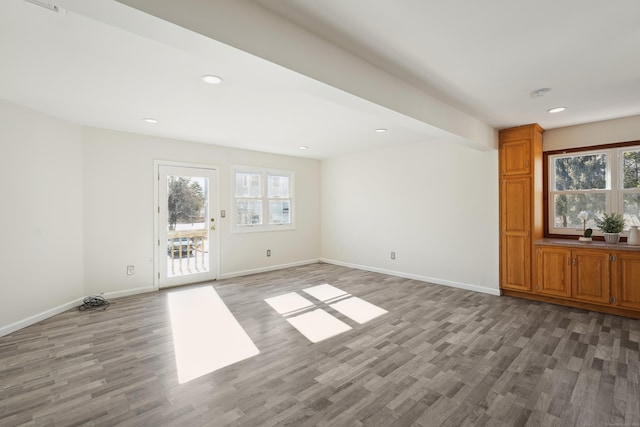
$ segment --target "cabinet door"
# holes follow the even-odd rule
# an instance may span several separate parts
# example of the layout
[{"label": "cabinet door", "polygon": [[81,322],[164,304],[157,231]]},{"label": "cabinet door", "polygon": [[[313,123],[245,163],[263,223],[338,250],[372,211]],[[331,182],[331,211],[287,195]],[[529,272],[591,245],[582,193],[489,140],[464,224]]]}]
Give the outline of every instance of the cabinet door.
[{"label": "cabinet door", "polygon": [[530,157],[531,149],[531,139],[526,139],[524,140],[512,141],[502,143],[500,161],[501,173],[503,176],[516,175],[521,175],[530,174],[531,170],[531,161]]},{"label": "cabinet door", "polygon": [[617,305],[622,307],[640,310],[640,254],[626,253],[616,253],[615,257],[613,278],[615,285]]},{"label": "cabinet door", "polygon": [[537,251],[537,289],[540,294],[550,296],[571,297],[571,267],[572,261],[570,249],[555,247],[540,247]]},{"label": "cabinet door", "polygon": [[531,255],[530,220],[530,178],[526,177],[504,178],[501,184],[501,282],[502,288],[524,291],[531,291]]},{"label": "cabinet door", "polygon": [[572,294],[573,298],[589,302],[608,304],[610,303],[610,267],[609,254],[601,251],[575,250],[572,253],[573,260],[572,279]]}]

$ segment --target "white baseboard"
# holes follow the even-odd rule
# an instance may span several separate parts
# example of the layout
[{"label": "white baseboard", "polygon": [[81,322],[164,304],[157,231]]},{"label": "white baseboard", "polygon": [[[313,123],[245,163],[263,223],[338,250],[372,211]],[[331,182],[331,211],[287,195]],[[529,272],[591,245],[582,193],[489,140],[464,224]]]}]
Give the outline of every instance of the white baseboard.
[{"label": "white baseboard", "polygon": [[113,298],[117,298],[134,295],[150,292],[159,290],[153,286],[147,286],[149,287],[144,287],[129,289],[120,291],[108,292],[101,295],[107,299]]},{"label": "white baseboard", "polygon": [[394,276],[415,280],[441,285],[453,287],[492,295],[499,296],[501,292],[497,288],[495,289],[476,285],[453,281],[418,275],[373,267],[372,267],[349,263],[325,258],[321,258],[320,261],[327,263],[351,268],[368,271]]},{"label": "white baseboard", "polygon": [[[362,270],[426,282],[494,295],[500,295],[499,289],[494,289],[476,285],[452,281],[378,268],[343,262],[324,258],[320,258],[254,269],[222,274],[219,279],[224,279],[278,270],[322,262]],[[5,326],[0,326],[0,337],[11,333],[61,313],[75,307],[79,306],[84,298],[77,299]],[[152,292],[158,290],[153,286],[149,286],[119,291],[105,293],[103,296],[108,299],[129,296],[148,292]]]},{"label": "white baseboard", "polygon": [[279,270],[294,267],[312,264],[317,263],[321,260],[318,259],[310,259],[312,260],[307,260],[284,264],[277,265],[266,267],[254,269],[221,274],[219,279],[226,279],[236,277]]},{"label": "white baseboard", "polygon": [[0,326],[0,337],[4,336],[26,327],[34,324],[51,317],[78,306],[82,303],[82,298],[80,298],[45,311],[5,326]]},{"label": "white baseboard", "polygon": [[[0,337],[6,335],[54,316],[70,309],[78,307],[83,303],[84,296],[77,299],[21,320],[5,326],[0,326]],[[113,292],[109,292],[102,295],[106,299],[116,298],[138,294],[147,292],[151,292],[157,290],[152,286],[148,287],[145,287]]]}]

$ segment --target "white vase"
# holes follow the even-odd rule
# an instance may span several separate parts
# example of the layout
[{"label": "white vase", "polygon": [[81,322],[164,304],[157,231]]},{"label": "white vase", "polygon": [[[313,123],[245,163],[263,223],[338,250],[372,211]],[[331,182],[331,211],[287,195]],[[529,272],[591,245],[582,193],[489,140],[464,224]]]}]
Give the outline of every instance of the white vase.
[{"label": "white vase", "polygon": [[638,230],[638,226],[631,226],[627,240],[628,245],[632,245],[636,246],[640,245],[640,231]]},{"label": "white vase", "polygon": [[611,244],[617,244],[619,241],[620,237],[620,233],[603,233],[605,242]]}]

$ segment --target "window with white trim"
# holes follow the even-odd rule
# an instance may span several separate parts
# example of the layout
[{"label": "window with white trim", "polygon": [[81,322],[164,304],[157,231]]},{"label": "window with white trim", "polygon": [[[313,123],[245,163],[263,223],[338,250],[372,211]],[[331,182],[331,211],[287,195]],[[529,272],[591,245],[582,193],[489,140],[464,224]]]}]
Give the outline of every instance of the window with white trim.
[{"label": "window with white trim", "polygon": [[596,234],[600,234],[594,219],[605,213],[620,213],[624,215],[627,230],[632,225],[640,225],[640,145],[612,148],[548,155],[549,194],[548,203],[548,221],[550,234],[559,234],[580,235],[583,231],[583,221],[577,217],[583,211],[587,213],[586,228],[592,228]]},{"label": "window with white trim", "polygon": [[233,221],[233,231],[259,231],[293,229],[295,225],[294,220],[294,172],[290,171],[274,170],[245,167],[234,167],[232,171],[234,176],[233,183],[234,204]]}]

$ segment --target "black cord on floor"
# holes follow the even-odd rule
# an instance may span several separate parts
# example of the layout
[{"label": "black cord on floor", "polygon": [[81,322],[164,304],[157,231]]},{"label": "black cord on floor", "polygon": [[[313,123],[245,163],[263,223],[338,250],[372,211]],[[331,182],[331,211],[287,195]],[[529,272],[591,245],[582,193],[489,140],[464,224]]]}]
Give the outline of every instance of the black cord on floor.
[{"label": "black cord on floor", "polygon": [[90,296],[83,299],[83,304],[79,307],[79,311],[92,310],[99,308],[103,308],[104,311],[110,303],[103,297],[98,295],[99,296]]}]

